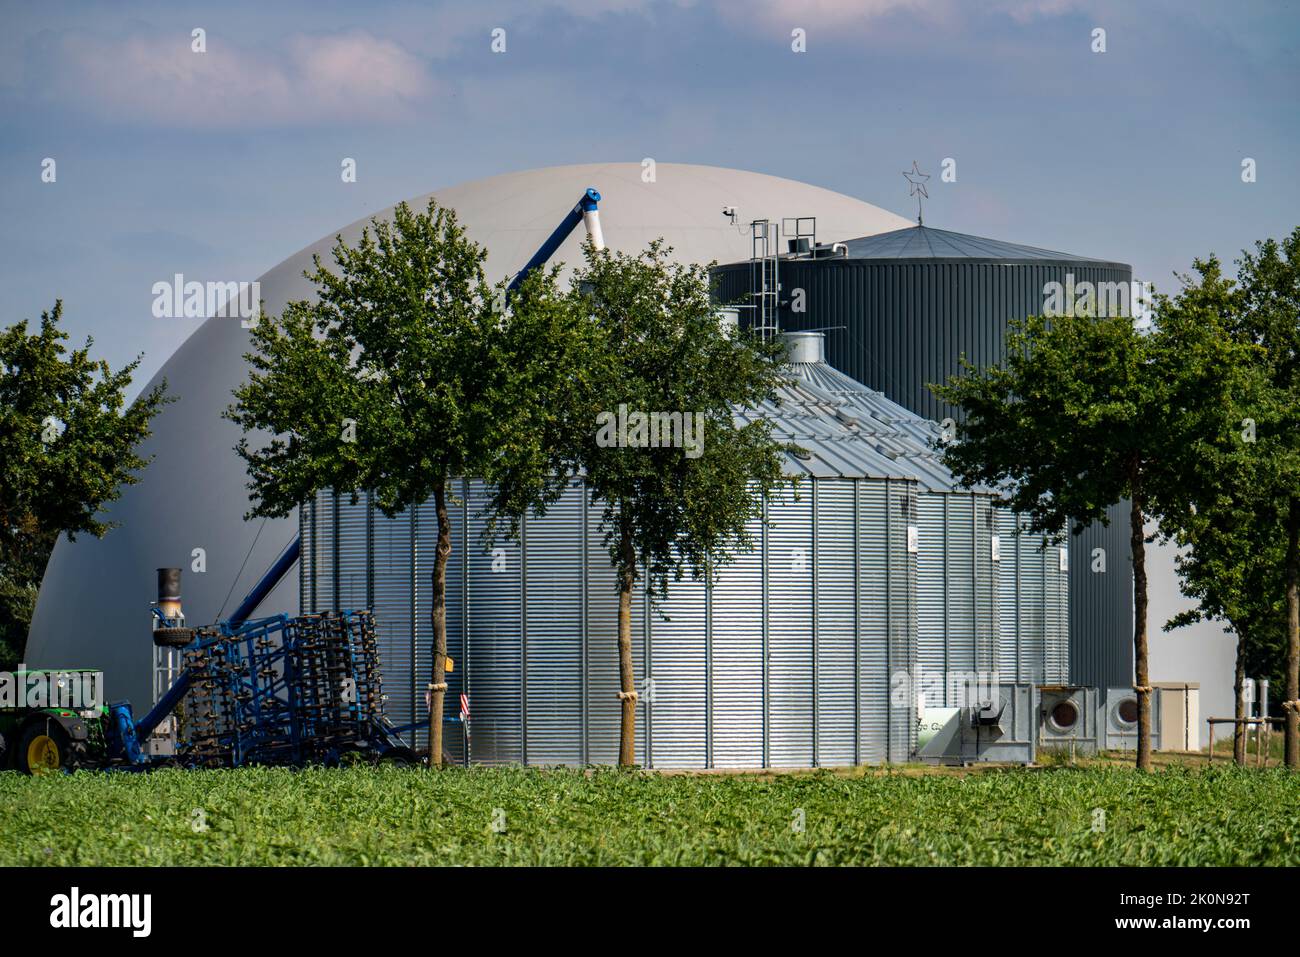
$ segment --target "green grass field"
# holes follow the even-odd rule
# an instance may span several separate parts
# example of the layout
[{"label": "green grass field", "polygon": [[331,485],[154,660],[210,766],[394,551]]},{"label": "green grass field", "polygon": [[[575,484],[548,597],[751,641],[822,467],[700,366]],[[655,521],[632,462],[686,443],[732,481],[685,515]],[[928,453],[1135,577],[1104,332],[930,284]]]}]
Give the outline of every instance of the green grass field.
[{"label": "green grass field", "polygon": [[961,772],[912,769],[766,775],[673,775],[605,770],[449,769],[439,773],[397,768],[119,773],[30,778],[0,772],[0,865],[454,864],[459,865],[868,865],[1300,865],[1300,777],[1283,770],[1169,767],[1145,776],[1121,767],[1091,766]]}]

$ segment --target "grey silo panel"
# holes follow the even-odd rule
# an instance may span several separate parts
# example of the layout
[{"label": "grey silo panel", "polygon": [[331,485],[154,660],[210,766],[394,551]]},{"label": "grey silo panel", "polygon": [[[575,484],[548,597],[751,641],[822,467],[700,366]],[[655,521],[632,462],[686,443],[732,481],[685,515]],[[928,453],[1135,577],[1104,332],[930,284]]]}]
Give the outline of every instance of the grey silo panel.
[{"label": "grey silo panel", "polygon": [[[941,494],[919,494],[917,504],[918,508],[917,578],[917,656],[918,674],[924,683],[926,674],[944,676],[948,669],[948,638],[951,612],[949,598],[949,544],[946,534],[946,496]],[[925,682],[927,707],[943,707],[946,702],[945,694],[937,692],[937,686]]]},{"label": "grey silo panel", "polygon": [[1021,679],[1036,683],[1046,682],[1047,626],[1046,603],[1049,555],[1042,547],[1043,536],[1023,529],[1017,537],[1015,546],[1019,553],[1020,567]]},{"label": "grey silo panel", "polygon": [[338,556],[336,568],[336,586],[338,590],[335,598],[336,608],[340,611],[366,609],[368,602],[367,528],[368,520],[368,505],[364,496],[359,496],[354,504],[350,494],[336,495]]},{"label": "grey silo panel", "polygon": [[857,547],[857,617],[858,639],[856,677],[858,741],[855,762],[881,763],[889,759],[890,716],[888,695],[891,625],[898,613],[896,583],[902,571],[890,541],[902,519],[889,516],[888,483],[863,480],[856,482]]},{"label": "grey silo panel", "polygon": [[1021,619],[1020,596],[1021,554],[1016,533],[1017,518],[1009,509],[996,509],[997,534],[1000,540],[1001,558],[996,567],[997,575],[999,639],[997,665],[1002,681],[1029,681],[1034,679],[1027,673],[1021,673]]},{"label": "grey silo panel", "polygon": [[763,765],[764,688],[762,604],[763,600],[763,556],[761,523],[755,520],[747,527],[757,547],[739,554],[720,570],[711,595],[711,712],[713,765],[721,768],[754,767]]},{"label": "grey silo panel", "polygon": [[[586,550],[587,554],[586,623],[587,632],[585,681],[587,764],[616,764],[618,759],[621,714],[618,640],[618,600],[616,576],[600,527],[602,505],[593,502],[587,489]],[[640,691],[645,675],[645,599],[639,585],[633,594],[631,623],[633,672],[636,690]],[[639,703],[636,716],[636,759],[639,764],[647,764],[644,706]]]},{"label": "grey silo panel", "polygon": [[522,564],[519,546],[513,542],[502,542],[491,552],[478,544],[484,521],[475,515],[486,502],[481,481],[469,482],[469,552],[468,636],[472,657],[472,761],[488,765],[523,761],[523,705]]},{"label": "grey silo panel", "polygon": [[526,761],[531,764],[582,765],[583,651],[583,542],[581,532],[584,503],[582,486],[575,483],[540,517],[528,517],[523,530],[526,607],[524,636],[525,642]]},{"label": "grey silo panel", "polygon": [[1047,549],[1045,567],[1045,669],[1048,683],[1064,684],[1070,682],[1068,630],[1069,626],[1068,607],[1069,570],[1061,570],[1062,555],[1069,562],[1068,546],[1061,544],[1053,544]]},{"label": "grey silo panel", "polygon": [[[1071,555],[1069,616],[1071,633],[1102,636],[1101,640],[1070,643],[1070,680],[1077,684],[1100,687],[1127,687],[1133,683],[1133,617],[1132,568],[1129,539],[1129,503],[1122,502],[1108,508],[1109,527],[1095,523],[1070,540]],[[1106,572],[1093,571],[1095,549],[1104,549]]]},{"label": "grey silo panel", "polygon": [[681,581],[670,581],[668,594],[650,614],[651,639],[649,676],[654,680],[656,700],[645,709],[649,714],[652,765],[656,767],[685,768],[703,768],[707,766],[706,732],[707,724],[707,651],[706,646],[707,604],[705,583],[687,574]]},{"label": "grey silo panel", "polygon": [[973,499],[969,494],[944,495],[945,552],[948,616],[946,636],[946,654],[945,696],[948,707],[961,705],[958,694],[962,677],[976,670],[977,597],[976,592]]},{"label": "grey silo panel", "polygon": [[797,501],[790,495],[768,502],[770,525],[767,535],[768,603],[768,688],[769,764],[779,767],[812,766],[813,760],[814,682],[812,502],[810,490],[804,490]]},{"label": "grey silo panel", "polygon": [[[412,682],[415,646],[412,611],[412,569],[410,557],[413,515],[408,511],[390,519],[380,514],[373,514],[371,528],[371,566],[370,589],[379,637],[387,716],[394,724],[403,725],[427,717],[423,704],[423,692],[413,693]],[[420,705],[417,715],[416,700]]]},{"label": "grey silo panel", "polygon": [[[850,480],[823,480],[813,483],[815,555],[814,576],[816,591],[813,607],[815,640],[816,765],[839,765],[855,763],[855,709],[857,705],[855,673],[858,643],[855,588],[858,528],[855,523],[855,483]],[[862,529],[862,533],[884,544],[884,529]]]},{"label": "grey silo panel", "polygon": [[909,760],[916,750],[916,703],[914,694],[895,694],[895,681],[901,676],[915,675],[918,665],[918,556],[908,550],[908,527],[919,522],[919,498],[917,482],[890,481],[887,486],[886,527],[888,531],[888,677],[890,682],[888,731],[889,751],[888,760],[897,762]]},{"label": "grey silo panel", "polygon": [[300,551],[298,566],[299,570],[299,609],[304,615],[315,611],[314,587],[317,574],[315,564],[314,501],[305,501],[298,511]]},{"label": "grey silo panel", "polygon": [[316,575],[313,587],[313,612],[323,612],[334,608],[334,569],[337,558],[337,529],[335,521],[334,497],[331,491],[317,492],[313,506],[315,524],[312,565]]},{"label": "grey silo panel", "polygon": [[991,542],[995,529],[995,518],[992,498],[972,494],[974,546],[973,554],[975,598],[975,669],[984,674],[995,672],[998,666],[999,612],[997,597],[997,569],[992,561]]}]

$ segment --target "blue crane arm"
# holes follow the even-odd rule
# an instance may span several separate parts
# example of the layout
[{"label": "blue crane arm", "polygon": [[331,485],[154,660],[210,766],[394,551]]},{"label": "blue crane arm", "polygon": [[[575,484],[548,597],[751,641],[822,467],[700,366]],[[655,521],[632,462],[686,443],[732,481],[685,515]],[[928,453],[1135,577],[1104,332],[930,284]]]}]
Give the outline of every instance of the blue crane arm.
[{"label": "blue crane arm", "polygon": [[[547,239],[509,284],[508,291],[513,292],[533,270],[547,262],[576,226],[587,217],[594,223],[601,195],[595,188],[588,188]],[[228,620],[228,626],[236,628],[249,618],[258,606],[275,587],[298,559],[301,546],[300,539],[296,537],[248,594]],[[599,246],[604,244],[598,233],[593,237]]]},{"label": "blue crane arm", "polygon": [[532,271],[547,262],[583,218],[584,214],[595,211],[601,198],[600,193],[594,188],[588,188],[544,243],[513,279],[508,287],[508,292],[514,292]]}]

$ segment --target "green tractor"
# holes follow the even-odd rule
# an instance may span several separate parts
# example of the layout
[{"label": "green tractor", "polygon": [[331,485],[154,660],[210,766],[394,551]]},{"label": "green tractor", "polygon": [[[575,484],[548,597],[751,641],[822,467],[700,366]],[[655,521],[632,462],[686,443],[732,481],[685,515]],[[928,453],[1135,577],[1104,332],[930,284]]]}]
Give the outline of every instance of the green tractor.
[{"label": "green tractor", "polygon": [[[109,709],[96,702],[97,695],[82,697],[81,692],[103,678],[100,673],[90,669],[20,671],[0,678],[0,770],[13,769],[29,774],[66,773],[78,768],[103,765],[107,755],[106,736]],[[88,700],[93,703],[86,707],[78,706]]]}]

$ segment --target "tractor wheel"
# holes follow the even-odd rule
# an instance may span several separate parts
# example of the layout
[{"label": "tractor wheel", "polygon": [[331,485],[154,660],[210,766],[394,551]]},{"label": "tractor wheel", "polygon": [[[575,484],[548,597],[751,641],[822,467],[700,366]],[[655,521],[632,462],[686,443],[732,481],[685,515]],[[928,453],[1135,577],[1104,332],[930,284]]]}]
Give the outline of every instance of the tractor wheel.
[{"label": "tractor wheel", "polygon": [[66,731],[59,723],[51,719],[33,721],[25,727],[19,737],[15,756],[18,770],[31,775],[55,773],[70,773],[79,763],[80,752],[74,745]]},{"label": "tractor wheel", "polygon": [[179,627],[166,627],[156,629],[152,632],[154,644],[163,647],[185,647],[192,643],[195,637],[195,630],[191,628]]}]

